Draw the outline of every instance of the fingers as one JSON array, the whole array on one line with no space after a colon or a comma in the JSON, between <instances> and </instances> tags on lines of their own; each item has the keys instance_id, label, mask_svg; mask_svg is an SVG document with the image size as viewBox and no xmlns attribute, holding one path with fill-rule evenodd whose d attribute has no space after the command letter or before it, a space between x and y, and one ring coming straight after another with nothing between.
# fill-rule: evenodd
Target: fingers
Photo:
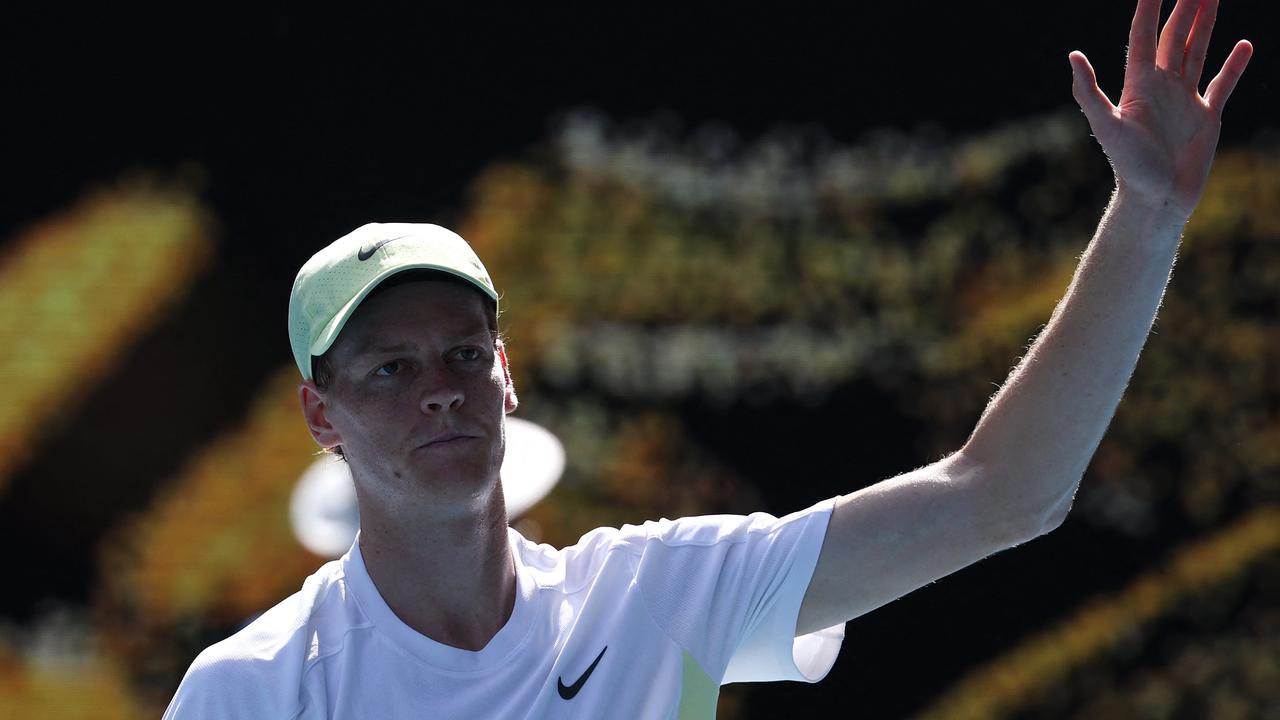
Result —
<instances>
[{"instance_id":1,"label":"fingers","mask_svg":"<svg viewBox=\"0 0 1280 720\"><path fill-rule=\"evenodd\" d=\"M1182 67L1187 45L1187 39L1198 12L1202 0L1178 0L1160 36L1156 57L1156 66L1180 72Z\"/></svg>"},{"instance_id":2,"label":"fingers","mask_svg":"<svg viewBox=\"0 0 1280 720\"><path fill-rule=\"evenodd\" d=\"M1153 65L1155 61L1157 45L1157 33L1161 0L1138 0L1129 35L1128 66L1141 65Z\"/></svg>"},{"instance_id":3,"label":"fingers","mask_svg":"<svg viewBox=\"0 0 1280 720\"><path fill-rule=\"evenodd\" d=\"M1218 4L1218 0L1207 0L1201 6L1192 28L1190 37L1187 43L1187 52L1183 66L1183 74L1191 87L1198 89L1205 61L1210 38L1215 21Z\"/></svg>"},{"instance_id":4,"label":"fingers","mask_svg":"<svg viewBox=\"0 0 1280 720\"><path fill-rule=\"evenodd\" d=\"M1212 109L1220 116L1227 101L1244 71L1252 54L1253 49L1251 43L1246 40L1241 40L1235 46L1218 74L1210 83L1205 94L1205 99Z\"/></svg>"},{"instance_id":5,"label":"fingers","mask_svg":"<svg viewBox=\"0 0 1280 720\"><path fill-rule=\"evenodd\" d=\"M1084 113L1096 135L1104 123L1111 119L1115 107L1097 85L1096 75L1085 55L1077 50L1068 55L1073 71L1073 95Z\"/></svg>"}]
</instances>

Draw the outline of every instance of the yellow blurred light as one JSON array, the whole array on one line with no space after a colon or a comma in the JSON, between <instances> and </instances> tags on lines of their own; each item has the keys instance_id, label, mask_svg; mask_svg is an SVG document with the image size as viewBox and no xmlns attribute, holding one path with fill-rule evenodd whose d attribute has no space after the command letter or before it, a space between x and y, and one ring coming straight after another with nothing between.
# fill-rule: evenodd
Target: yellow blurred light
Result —
<instances>
[{"instance_id":1,"label":"yellow blurred light","mask_svg":"<svg viewBox=\"0 0 1280 720\"><path fill-rule=\"evenodd\" d=\"M1140 576L1116 596L1088 602L1071 617L1031 637L1003 655L969 673L937 698L930 707L916 716L918 720L973 720L1007 717L1088 660L1138 632L1143 624L1162 616L1181 598L1233 578L1257 560L1280 548L1280 507L1268 506L1252 512L1214 535L1180 548L1164 567Z\"/></svg>"},{"instance_id":2,"label":"yellow blurred light","mask_svg":"<svg viewBox=\"0 0 1280 720\"><path fill-rule=\"evenodd\" d=\"M288 520L288 502L296 480L314 459L317 448L301 418L296 395L298 376L292 365L280 368L260 392L244 424L204 446L167 486L167 492L104 553L108 601L145 619L147 626L163 632L181 620L194 619L235 623L274 604L298 588L303 577L319 565L319 559L302 549L292 534ZM127 636L131 629L122 626L116 629Z\"/></svg>"},{"instance_id":3,"label":"yellow blurred light","mask_svg":"<svg viewBox=\"0 0 1280 720\"><path fill-rule=\"evenodd\" d=\"M86 658L72 667L50 667L35 661L0 643L0 718L42 718L53 720L129 720L146 716L131 696L124 673L99 657Z\"/></svg>"},{"instance_id":4,"label":"yellow blurred light","mask_svg":"<svg viewBox=\"0 0 1280 720\"><path fill-rule=\"evenodd\" d=\"M75 206L25 230L0 253L0 348L0 381L6 390L0 402L0 489L14 469L29 456L41 430L66 413L86 388L103 378L131 341L159 320L191 286L191 278L207 265L212 253L207 220L196 199L186 190L160 188L148 183L128 183L89 195Z\"/></svg>"}]
</instances>

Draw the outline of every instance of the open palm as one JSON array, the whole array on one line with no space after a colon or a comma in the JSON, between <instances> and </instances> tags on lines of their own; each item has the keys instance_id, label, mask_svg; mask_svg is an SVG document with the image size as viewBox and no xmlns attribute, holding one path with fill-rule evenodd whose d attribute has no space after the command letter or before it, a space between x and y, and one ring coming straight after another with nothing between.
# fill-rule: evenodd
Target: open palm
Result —
<instances>
[{"instance_id":1,"label":"open palm","mask_svg":"<svg viewBox=\"0 0 1280 720\"><path fill-rule=\"evenodd\" d=\"M1138 0L1129 38L1128 61L1119 105L1113 105L1097 84L1095 72L1082 52L1073 52L1070 57L1074 73L1073 93L1112 165L1121 190L1189 216L1201 196L1218 141L1223 107L1251 58L1252 46L1243 39L1236 44L1220 71L1201 97L1199 85L1219 0L1179 0L1157 38L1161 0Z\"/></svg>"}]
</instances>

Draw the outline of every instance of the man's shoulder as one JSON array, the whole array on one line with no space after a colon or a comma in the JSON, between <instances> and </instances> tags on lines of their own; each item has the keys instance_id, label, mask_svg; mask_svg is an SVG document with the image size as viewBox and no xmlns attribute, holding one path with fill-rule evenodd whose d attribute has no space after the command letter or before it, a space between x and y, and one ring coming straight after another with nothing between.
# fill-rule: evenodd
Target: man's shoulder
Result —
<instances>
[{"instance_id":1,"label":"man's shoulder","mask_svg":"<svg viewBox=\"0 0 1280 720\"><path fill-rule=\"evenodd\" d=\"M746 515L697 515L670 519L664 518L616 527L599 527L585 533L573 544L560 549L528 540L512 530L517 538L513 548L518 554L522 565L531 570L541 586L558 586L571 592L599 574L612 557L621 556L637 560L656 549L739 543L751 535L773 531L794 517L779 518L762 512Z\"/></svg>"},{"instance_id":2,"label":"man's shoulder","mask_svg":"<svg viewBox=\"0 0 1280 720\"><path fill-rule=\"evenodd\" d=\"M204 649L191 664L172 700L165 718L199 718L242 715L290 717L296 712L299 699L299 682L288 682L291 675L300 682L305 664L304 623L291 622L286 619L297 614L302 600L300 592L283 601L229 637Z\"/></svg>"},{"instance_id":3,"label":"man's shoulder","mask_svg":"<svg viewBox=\"0 0 1280 720\"><path fill-rule=\"evenodd\" d=\"M344 607L341 573L331 563L307 579L303 588L254 619L229 637L208 647L197 656L184 677L165 718L207 717L228 713L244 713L288 717L300 707L302 686L307 670L318 660L339 650L353 622L350 607Z\"/></svg>"},{"instance_id":4,"label":"man's shoulder","mask_svg":"<svg viewBox=\"0 0 1280 720\"><path fill-rule=\"evenodd\" d=\"M598 528L584 535L576 545L566 548L566 552L572 550L621 548L637 552L643 552L653 542L670 546L693 545L711 545L740 542L755 534L770 533L793 521L802 520L812 513L830 510L830 500L780 518L764 511L747 514L711 514L682 516L674 519L663 518L644 521L638 524L625 524L618 528Z\"/></svg>"}]
</instances>

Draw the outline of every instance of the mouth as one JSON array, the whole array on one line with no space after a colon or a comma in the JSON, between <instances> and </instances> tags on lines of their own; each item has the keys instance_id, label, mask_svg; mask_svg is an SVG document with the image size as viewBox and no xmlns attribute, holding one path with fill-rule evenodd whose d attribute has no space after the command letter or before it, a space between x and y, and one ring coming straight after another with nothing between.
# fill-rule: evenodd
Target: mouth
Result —
<instances>
[{"instance_id":1,"label":"mouth","mask_svg":"<svg viewBox=\"0 0 1280 720\"><path fill-rule=\"evenodd\" d=\"M467 441L476 439L475 436L460 434L448 434L436 438L420 446L420 449L438 449L462 444Z\"/></svg>"}]
</instances>

